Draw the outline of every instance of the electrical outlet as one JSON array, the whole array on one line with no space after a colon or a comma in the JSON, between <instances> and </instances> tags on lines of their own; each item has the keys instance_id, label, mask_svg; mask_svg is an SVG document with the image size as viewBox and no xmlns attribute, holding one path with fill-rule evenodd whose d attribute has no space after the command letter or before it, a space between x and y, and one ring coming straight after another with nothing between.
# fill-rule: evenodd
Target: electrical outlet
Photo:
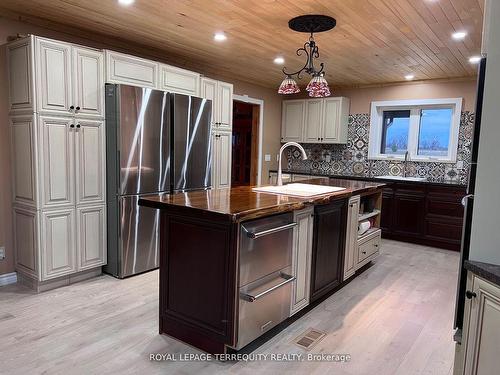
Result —
<instances>
[{"instance_id":1,"label":"electrical outlet","mask_svg":"<svg viewBox=\"0 0 500 375\"><path fill-rule=\"evenodd\" d=\"M0 247L0 260L4 260L5 258L5 247L1 246L3 247Z\"/></svg>"},{"instance_id":2,"label":"electrical outlet","mask_svg":"<svg viewBox=\"0 0 500 375\"><path fill-rule=\"evenodd\" d=\"M271 160L271 155L269 154L265 154L265 160L266 162L270 162Z\"/></svg>"},{"instance_id":3,"label":"electrical outlet","mask_svg":"<svg viewBox=\"0 0 500 375\"><path fill-rule=\"evenodd\" d=\"M463 161L457 161L456 165L457 169L463 169L464 165Z\"/></svg>"}]
</instances>

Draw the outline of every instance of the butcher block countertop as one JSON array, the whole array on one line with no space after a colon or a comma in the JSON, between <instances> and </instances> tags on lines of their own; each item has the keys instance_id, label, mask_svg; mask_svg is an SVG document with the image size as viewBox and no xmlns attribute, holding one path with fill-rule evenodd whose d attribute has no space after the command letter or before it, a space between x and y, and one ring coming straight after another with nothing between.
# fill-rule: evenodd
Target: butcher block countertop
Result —
<instances>
[{"instance_id":1,"label":"butcher block countertop","mask_svg":"<svg viewBox=\"0 0 500 375\"><path fill-rule=\"evenodd\" d=\"M159 209L170 210L189 215L198 214L203 216L209 213L223 216L227 221L236 222L267 216L278 213L299 210L308 205L325 204L335 200L378 190L386 184L353 180L319 178L300 182L318 185L345 187L345 190L311 197L299 197L256 192L252 191L252 187L247 186L228 189L206 190L201 190L183 193L144 196L139 201L139 205Z\"/></svg>"}]
</instances>

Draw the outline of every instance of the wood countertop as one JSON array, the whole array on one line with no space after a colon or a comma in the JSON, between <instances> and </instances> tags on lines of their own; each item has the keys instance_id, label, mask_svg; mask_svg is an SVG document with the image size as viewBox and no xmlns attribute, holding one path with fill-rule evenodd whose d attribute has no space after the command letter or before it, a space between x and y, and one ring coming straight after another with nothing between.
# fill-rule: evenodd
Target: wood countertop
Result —
<instances>
[{"instance_id":1,"label":"wood countertop","mask_svg":"<svg viewBox=\"0 0 500 375\"><path fill-rule=\"evenodd\" d=\"M302 209L307 205L326 204L334 200L377 190L386 184L351 180L320 178L316 178L300 182L320 185L345 187L345 190L306 198L257 192L252 191L252 187L247 186L228 189L202 190L172 194L159 194L142 197L139 201L139 205L158 209L174 210L180 213L206 215L207 213L220 215L229 221L238 222L250 219L267 216L272 214Z\"/></svg>"}]
</instances>

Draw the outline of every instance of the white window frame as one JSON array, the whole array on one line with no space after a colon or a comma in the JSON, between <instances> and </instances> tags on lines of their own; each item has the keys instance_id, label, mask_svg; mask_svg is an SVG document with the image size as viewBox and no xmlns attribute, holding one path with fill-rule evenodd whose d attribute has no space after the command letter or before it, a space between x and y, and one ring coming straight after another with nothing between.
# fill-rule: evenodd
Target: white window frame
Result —
<instances>
[{"instance_id":1,"label":"white window frame","mask_svg":"<svg viewBox=\"0 0 500 375\"><path fill-rule=\"evenodd\" d=\"M408 153L409 159L413 161L428 162L456 163L457 158L459 129L461 117L462 105L462 98L448 98L444 99L399 100L372 102L371 107L368 159L377 160L404 160L405 155L394 155L382 154L380 151L382 138L383 124L383 112L389 110L410 110L410 124L408 142ZM450 133L448 149L448 155L445 157L437 157L417 155L418 147L418 139L420 123L420 114L422 109L438 109L441 108L452 108L452 122L450 128Z\"/></svg>"}]
</instances>

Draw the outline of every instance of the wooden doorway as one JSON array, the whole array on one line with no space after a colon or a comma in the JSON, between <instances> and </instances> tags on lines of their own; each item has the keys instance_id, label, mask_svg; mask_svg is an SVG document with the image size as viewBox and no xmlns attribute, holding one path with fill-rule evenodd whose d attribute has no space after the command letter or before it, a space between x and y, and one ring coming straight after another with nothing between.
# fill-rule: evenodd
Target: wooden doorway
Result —
<instances>
[{"instance_id":1,"label":"wooden doorway","mask_svg":"<svg viewBox=\"0 0 500 375\"><path fill-rule=\"evenodd\" d=\"M232 150L232 186L241 186L256 185L258 181L258 166L259 160L258 156L259 150L259 137L260 105L236 100L233 100L233 113Z\"/></svg>"}]
</instances>

